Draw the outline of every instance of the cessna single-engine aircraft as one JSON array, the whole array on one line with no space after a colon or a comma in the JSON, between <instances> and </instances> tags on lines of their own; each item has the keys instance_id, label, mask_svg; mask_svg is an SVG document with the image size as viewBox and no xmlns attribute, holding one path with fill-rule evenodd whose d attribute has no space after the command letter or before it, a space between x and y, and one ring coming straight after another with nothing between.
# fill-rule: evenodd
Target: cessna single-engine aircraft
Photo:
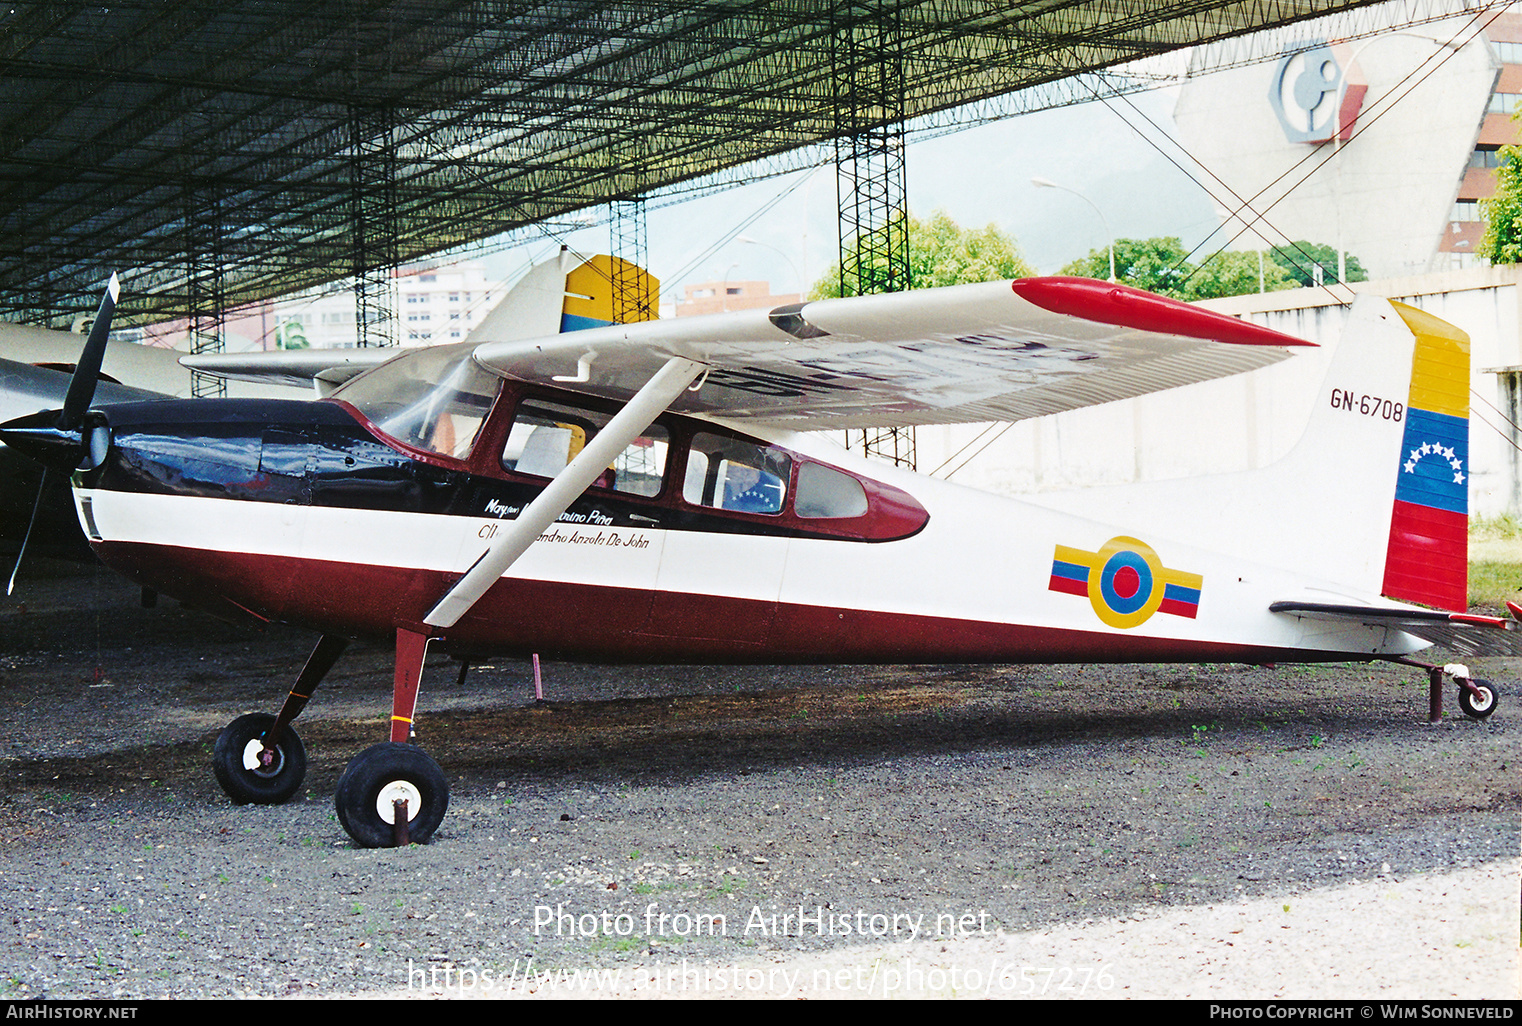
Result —
<instances>
[{"instance_id":1,"label":"cessna single-engine aircraft","mask_svg":"<svg viewBox=\"0 0 1522 1026\"><path fill-rule=\"evenodd\" d=\"M337 785L338 818L360 846L428 840L444 817L449 788L436 763L411 741L424 655L431 645L464 659L538 652L581 660L723 662L1051 662L1412 660L1433 641L1476 655L1516 651L1514 621L1466 613L1468 340L1421 310L1370 297L1356 302L1303 442L1279 464L1254 472L1104 490L1096 501L1000 498L854 457L816 433L822 429L1022 419L1264 367L1306 343L1262 327L1115 284L1058 276L846 299L406 351L315 401L173 401L90 406L87 354L64 409L0 425L6 442L71 471L77 515L101 560L143 584L226 616L307 625L322 634L279 713L237 717L216 742L215 774L237 802L280 803L300 788L306 757L291 724L351 637L394 639L395 677L390 739L355 756ZM1497 692L1456 664L1447 667L1469 716L1489 715Z\"/></svg>"}]
</instances>

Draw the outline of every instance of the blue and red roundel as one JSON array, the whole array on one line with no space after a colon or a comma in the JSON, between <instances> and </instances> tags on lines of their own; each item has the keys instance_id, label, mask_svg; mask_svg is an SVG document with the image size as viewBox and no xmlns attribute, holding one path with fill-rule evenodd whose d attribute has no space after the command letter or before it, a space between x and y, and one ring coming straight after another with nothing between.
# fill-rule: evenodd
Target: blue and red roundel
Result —
<instances>
[{"instance_id":1,"label":"blue and red roundel","mask_svg":"<svg viewBox=\"0 0 1522 1026\"><path fill-rule=\"evenodd\" d=\"M1157 612L1193 618L1197 616L1202 580L1201 576L1164 567L1152 548L1137 539L1121 536L1109 540L1096 553L1061 545L1056 546L1048 590L1088 597L1097 616L1109 626L1126 629L1138 626Z\"/></svg>"}]
</instances>

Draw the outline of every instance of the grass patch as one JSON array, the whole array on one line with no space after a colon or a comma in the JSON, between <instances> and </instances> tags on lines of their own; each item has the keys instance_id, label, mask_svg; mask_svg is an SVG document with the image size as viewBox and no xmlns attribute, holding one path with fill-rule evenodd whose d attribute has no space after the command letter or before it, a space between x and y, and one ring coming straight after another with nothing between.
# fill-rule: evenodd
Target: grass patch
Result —
<instances>
[{"instance_id":1,"label":"grass patch","mask_svg":"<svg viewBox=\"0 0 1522 1026\"><path fill-rule=\"evenodd\" d=\"M1522 601L1522 520L1509 515L1495 518L1472 519L1469 528L1469 555L1468 574L1469 604L1474 607L1502 610L1506 601Z\"/></svg>"}]
</instances>

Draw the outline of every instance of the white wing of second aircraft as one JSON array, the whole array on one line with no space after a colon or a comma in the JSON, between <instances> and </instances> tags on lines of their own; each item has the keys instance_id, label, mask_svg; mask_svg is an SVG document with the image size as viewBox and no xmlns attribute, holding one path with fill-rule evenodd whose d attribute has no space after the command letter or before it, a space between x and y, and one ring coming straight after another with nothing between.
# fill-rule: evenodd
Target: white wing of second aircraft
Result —
<instances>
[{"instance_id":1,"label":"white wing of second aircraft","mask_svg":"<svg viewBox=\"0 0 1522 1026\"><path fill-rule=\"evenodd\" d=\"M1112 283L1072 278L1035 278L811 302L766 309L602 327L533 339L484 341L474 351L477 361L497 374L622 399L631 396L672 356L705 364L707 374L670 407L675 410L807 430L1015 420L1121 399L1259 368L1286 358L1289 348L1310 343L1192 305Z\"/></svg>"},{"instance_id":2,"label":"white wing of second aircraft","mask_svg":"<svg viewBox=\"0 0 1522 1026\"><path fill-rule=\"evenodd\" d=\"M568 329L568 325L605 324L613 319L612 307L614 258L602 254L588 258L564 249L557 257L531 267L477 326L466 335L464 343L545 337ZM319 395L326 395L351 378L398 355L401 350L392 346L360 349L317 349L183 356L183 366L229 379L314 388ZM659 284L651 278L645 289L653 295ZM620 276L630 276L629 270L619 270Z\"/></svg>"}]
</instances>

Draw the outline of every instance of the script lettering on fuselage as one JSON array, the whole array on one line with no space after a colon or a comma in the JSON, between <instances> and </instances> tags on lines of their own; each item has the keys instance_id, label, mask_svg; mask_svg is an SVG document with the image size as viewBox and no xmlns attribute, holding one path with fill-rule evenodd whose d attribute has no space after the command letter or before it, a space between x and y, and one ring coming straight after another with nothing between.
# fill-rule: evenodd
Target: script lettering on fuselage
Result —
<instances>
[{"instance_id":1,"label":"script lettering on fuselage","mask_svg":"<svg viewBox=\"0 0 1522 1026\"><path fill-rule=\"evenodd\" d=\"M649 547L650 543L648 536L638 532L624 536L615 531L599 531L595 533L573 529L565 531L555 527L539 536L537 541L542 543L574 545L607 548L644 549Z\"/></svg>"},{"instance_id":2,"label":"script lettering on fuselage","mask_svg":"<svg viewBox=\"0 0 1522 1026\"><path fill-rule=\"evenodd\" d=\"M574 529L564 531L556 527L540 535L535 541L545 543L598 547L610 549L632 549L641 550L649 547L650 540L644 532L635 532L625 535L615 530L606 530L594 532ZM483 540L490 540L500 533L501 525L493 520L481 524L477 536Z\"/></svg>"}]
</instances>

